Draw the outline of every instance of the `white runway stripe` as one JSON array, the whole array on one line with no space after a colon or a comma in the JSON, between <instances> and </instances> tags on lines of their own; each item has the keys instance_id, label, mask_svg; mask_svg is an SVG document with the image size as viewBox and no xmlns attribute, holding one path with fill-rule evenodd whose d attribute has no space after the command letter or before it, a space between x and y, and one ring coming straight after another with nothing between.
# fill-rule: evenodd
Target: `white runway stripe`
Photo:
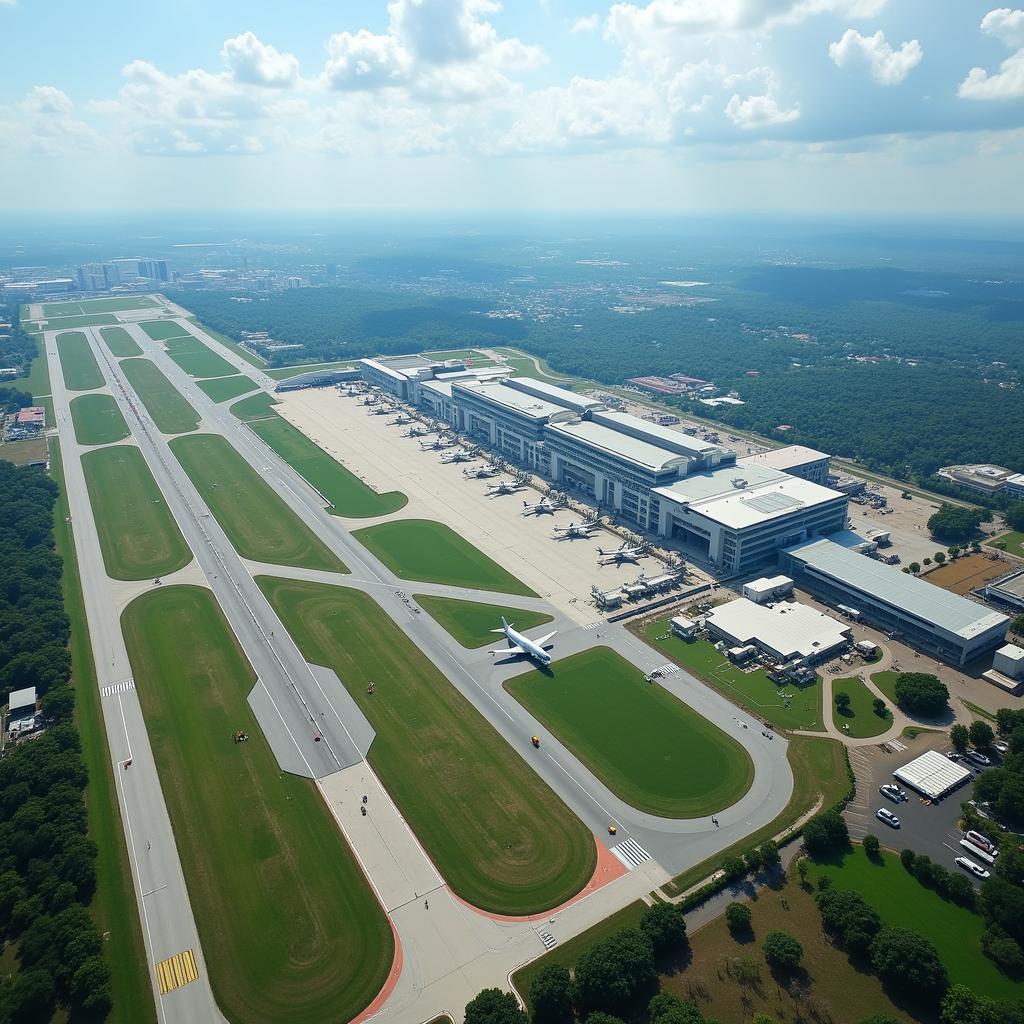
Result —
<instances>
[{"instance_id":1,"label":"white runway stripe","mask_svg":"<svg viewBox=\"0 0 1024 1024\"><path fill-rule=\"evenodd\" d=\"M130 678L129 679L107 685L101 688L101 696L106 697L133 690L135 687L134 679Z\"/></svg>"},{"instance_id":2,"label":"white runway stripe","mask_svg":"<svg viewBox=\"0 0 1024 1024\"><path fill-rule=\"evenodd\" d=\"M633 839L631 838L611 848L611 852L629 869L639 866L650 859L650 854Z\"/></svg>"}]
</instances>

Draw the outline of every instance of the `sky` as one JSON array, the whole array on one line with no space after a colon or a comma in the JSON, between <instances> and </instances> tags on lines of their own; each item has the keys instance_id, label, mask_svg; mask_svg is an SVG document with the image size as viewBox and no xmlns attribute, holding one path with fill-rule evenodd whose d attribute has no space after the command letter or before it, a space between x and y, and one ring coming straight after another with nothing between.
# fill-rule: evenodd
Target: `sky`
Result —
<instances>
[{"instance_id":1,"label":"sky","mask_svg":"<svg viewBox=\"0 0 1024 1024\"><path fill-rule=\"evenodd\" d=\"M267 210L594 211L1018 218L1024 206L1024 10L965 0L574 0L174 0L138 5L102 0L0 0L4 69L0 79L0 213L175 209Z\"/></svg>"}]
</instances>

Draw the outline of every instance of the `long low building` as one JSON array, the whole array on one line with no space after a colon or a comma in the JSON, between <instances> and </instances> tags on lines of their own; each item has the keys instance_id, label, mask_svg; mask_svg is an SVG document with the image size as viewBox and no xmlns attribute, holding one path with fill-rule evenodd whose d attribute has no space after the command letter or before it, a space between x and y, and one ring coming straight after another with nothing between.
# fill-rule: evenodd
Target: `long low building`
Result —
<instances>
[{"instance_id":1,"label":"long low building","mask_svg":"<svg viewBox=\"0 0 1024 1024\"><path fill-rule=\"evenodd\" d=\"M894 778L931 800L938 800L952 792L972 778L972 772L936 751L930 750L893 772Z\"/></svg>"},{"instance_id":2,"label":"long low building","mask_svg":"<svg viewBox=\"0 0 1024 1024\"><path fill-rule=\"evenodd\" d=\"M743 467L752 466L767 467L823 485L827 485L830 469L830 455L801 445L790 445L742 457L737 460L737 465Z\"/></svg>"},{"instance_id":3,"label":"long low building","mask_svg":"<svg viewBox=\"0 0 1024 1024\"><path fill-rule=\"evenodd\" d=\"M1006 616L826 539L815 539L786 549L780 554L781 568L801 586L833 605L841 605L913 646L932 653L946 661L961 666L992 653L1003 643L1010 622Z\"/></svg>"}]
</instances>

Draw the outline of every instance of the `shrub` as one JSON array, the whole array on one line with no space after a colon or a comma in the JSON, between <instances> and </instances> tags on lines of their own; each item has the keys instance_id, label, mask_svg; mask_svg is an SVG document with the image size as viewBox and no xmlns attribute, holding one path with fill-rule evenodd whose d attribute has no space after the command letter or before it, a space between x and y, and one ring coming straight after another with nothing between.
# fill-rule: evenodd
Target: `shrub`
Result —
<instances>
[{"instance_id":1,"label":"shrub","mask_svg":"<svg viewBox=\"0 0 1024 1024\"><path fill-rule=\"evenodd\" d=\"M878 837L873 834L869 833L864 836L863 843L863 848L865 852L870 858L874 859L878 857L880 849L880 843Z\"/></svg>"},{"instance_id":2,"label":"shrub","mask_svg":"<svg viewBox=\"0 0 1024 1024\"><path fill-rule=\"evenodd\" d=\"M740 934L750 931L752 916L750 909L746 904L734 901L728 904L725 911L725 917L728 928L734 934Z\"/></svg>"},{"instance_id":3,"label":"shrub","mask_svg":"<svg viewBox=\"0 0 1024 1024\"><path fill-rule=\"evenodd\" d=\"M881 920L876 911L856 891L833 888L817 894L815 900L822 918L823 929L834 937L852 953L864 954L881 928Z\"/></svg>"},{"instance_id":4,"label":"shrub","mask_svg":"<svg viewBox=\"0 0 1024 1024\"><path fill-rule=\"evenodd\" d=\"M887 705L884 699L877 697L873 699L872 704L873 710L876 715L880 717L885 717L887 710Z\"/></svg>"},{"instance_id":5,"label":"shrub","mask_svg":"<svg viewBox=\"0 0 1024 1024\"><path fill-rule=\"evenodd\" d=\"M838 811L832 810L811 818L804 827L804 845L811 855L821 855L837 849L845 848L849 841L847 824Z\"/></svg>"},{"instance_id":6,"label":"shrub","mask_svg":"<svg viewBox=\"0 0 1024 1024\"><path fill-rule=\"evenodd\" d=\"M731 882L736 881L743 877L747 872L747 865L743 858L738 856L732 856L723 861L722 869L726 879Z\"/></svg>"},{"instance_id":7,"label":"shrub","mask_svg":"<svg viewBox=\"0 0 1024 1024\"><path fill-rule=\"evenodd\" d=\"M526 1024L527 1019L514 996L497 988L489 988L483 990L466 1005L464 1018L465 1024Z\"/></svg>"},{"instance_id":8,"label":"shrub","mask_svg":"<svg viewBox=\"0 0 1024 1024\"><path fill-rule=\"evenodd\" d=\"M956 723L950 730L950 740L952 745L956 751L962 754L968 749L970 740L968 728L960 723Z\"/></svg>"},{"instance_id":9,"label":"shrub","mask_svg":"<svg viewBox=\"0 0 1024 1024\"><path fill-rule=\"evenodd\" d=\"M908 848L906 848L900 851L900 859L903 866L908 872L913 873L915 867L916 855L914 851Z\"/></svg>"},{"instance_id":10,"label":"shrub","mask_svg":"<svg viewBox=\"0 0 1024 1024\"><path fill-rule=\"evenodd\" d=\"M932 943L923 936L913 930L895 927L884 927L877 934L871 946L871 963L876 974L886 983L899 986L903 991L917 992L927 1000L938 999L949 985L945 969Z\"/></svg>"},{"instance_id":11,"label":"shrub","mask_svg":"<svg viewBox=\"0 0 1024 1024\"><path fill-rule=\"evenodd\" d=\"M1024 953L1017 941L998 925L991 924L982 935L981 946L983 951L997 966L1003 973L1014 978L1018 978L1024 975Z\"/></svg>"},{"instance_id":12,"label":"shrub","mask_svg":"<svg viewBox=\"0 0 1024 1024\"><path fill-rule=\"evenodd\" d=\"M796 938L787 932L780 930L769 932L763 943L763 951L766 961L771 968L778 971L793 971L799 966L802 956L802 946Z\"/></svg>"},{"instance_id":13,"label":"shrub","mask_svg":"<svg viewBox=\"0 0 1024 1024\"><path fill-rule=\"evenodd\" d=\"M842 714L848 710L851 703L851 699L848 693L841 691L835 694L834 700L837 710Z\"/></svg>"}]
</instances>

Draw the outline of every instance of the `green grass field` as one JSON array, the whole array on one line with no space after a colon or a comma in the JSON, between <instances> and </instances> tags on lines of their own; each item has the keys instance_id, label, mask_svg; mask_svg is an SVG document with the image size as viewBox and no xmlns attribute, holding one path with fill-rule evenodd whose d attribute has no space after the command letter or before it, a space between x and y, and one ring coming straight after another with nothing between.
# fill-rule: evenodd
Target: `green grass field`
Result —
<instances>
[{"instance_id":1,"label":"green grass field","mask_svg":"<svg viewBox=\"0 0 1024 1024\"><path fill-rule=\"evenodd\" d=\"M192 337L186 328L171 320L157 320L140 323L143 330L153 341L165 341L173 338L186 337Z\"/></svg>"},{"instance_id":2,"label":"green grass field","mask_svg":"<svg viewBox=\"0 0 1024 1024\"><path fill-rule=\"evenodd\" d=\"M229 376L196 381L197 386L215 402L221 402L236 398L255 389L256 385L250 378L239 374Z\"/></svg>"},{"instance_id":3,"label":"green grass field","mask_svg":"<svg viewBox=\"0 0 1024 1024\"><path fill-rule=\"evenodd\" d=\"M72 332L57 335L56 343L65 385L69 391L85 391L103 387L104 379L85 335L79 332Z\"/></svg>"},{"instance_id":4,"label":"green grass field","mask_svg":"<svg viewBox=\"0 0 1024 1024\"><path fill-rule=\"evenodd\" d=\"M965 984L976 992L995 998L1021 998L1021 986L998 971L994 963L981 952L980 941L985 924L979 914L943 899L935 892L923 886L905 871L897 856L883 852L879 859L873 860L858 846L834 862L820 864L812 861L809 878L813 883L818 876L830 876L835 887L856 890L875 909L885 924L914 929L928 938L935 946L953 984ZM949 870L960 871L952 864Z\"/></svg>"},{"instance_id":5,"label":"green grass field","mask_svg":"<svg viewBox=\"0 0 1024 1024\"><path fill-rule=\"evenodd\" d=\"M458 349L456 350L446 350L432 351L421 353L426 357L436 361L455 360L466 360L475 368L489 367L497 365L495 361L476 349Z\"/></svg>"},{"instance_id":6,"label":"green grass field","mask_svg":"<svg viewBox=\"0 0 1024 1024\"><path fill-rule=\"evenodd\" d=\"M395 949L388 921L312 782L281 772L245 699L257 680L211 593L197 587L168 587L132 601L122 616L125 638L214 993L227 1019L255 1024L350 1020L376 996L390 969ZM235 745L230 737L238 728L250 734L249 742Z\"/></svg>"},{"instance_id":7,"label":"green grass field","mask_svg":"<svg viewBox=\"0 0 1024 1024\"><path fill-rule=\"evenodd\" d=\"M500 627L500 619L503 615L520 633L552 621L552 615L510 606L492 605L426 595L414 595L416 601L449 633L465 648L475 649L490 643L504 643L504 638L494 635L493 630Z\"/></svg>"},{"instance_id":8,"label":"green grass field","mask_svg":"<svg viewBox=\"0 0 1024 1024\"><path fill-rule=\"evenodd\" d=\"M17 389L29 392L33 395L34 399L51 394L51 388L48 363L45 354L41 337L36 339L37 354L32 361L29 374L25 377L13 382Z\"/></svg>"},{"instance_id":9,"label":"green grass field","mask_svg":"<svg viewBox=\"0 0 1024 1024\"><path fill-rule=\"evenodd\" d=\"M358 591L312 583L263 577L257 581L308 660L334 669L377 732L368 759L446 881L463 898L482 909L507 914L536 913L555 906L576 894L591 877L596 863L595 841L589 831L372 599ZM366 694L368 681L376 682L376 693Z\"/></svg>"},{"instance_id":10,"label":"green grass field","mask_svg":"<svg viewBox=\"0 0 1024 1024\"><path fill-rule=\"evenodd\" d=\"M159 304L154 300L146 296L126 296L112 298L85 300L70 302L43 303L43 315L49 317L82 314L100 314L120 311L156 308Z\"/></svg>"},{"instance_id":11,"label":"green grass field","mask_svg":"<svg viewBox=\"0 0 1024 1024\"><path fill-rule=\"evenodd\" d=\"M349 361L297 364L279 368L264 370L268 376L276 380L282 380L290 377L317 370L344 368L351 368L359 364Z\"/></svg>"},{"instance_id":12,"label":"green grass field","mask_svg":"<svg viewBox=\"0 0 1024 1024\"><path fill-rule=\"evenodd\" d=\"M888 699L891 704L896 704L895 693L895 684L900 673L890 670L888 671L882 671L871 674L870 678L875 685Z\"/></svg>"},{"instance_id":13,"label":"green grass field","mask_svg":"<svg viewBox=\"0 0 1024 1024\"><path fill-rule=\"evenodd\" d=\"M192 406L171 383L163 373L149 359L127 359L120 363L120 368L140 399L159 430L166 434L183 433L196 430L200 417Z\"/></svg>"},{"instance_id":14,"label":"green grass field","mask_svg":"<svg viewBox=\"0 0 1024 1024\"><path fill-rule=\"evenodd\" d=\"M140 580L167 575L189 564L193 557L139 450L131 445L117 445L85 453L81 459L106 569L111 577L121 580Z\"/></svg>"},{"instance_id":15,"label":"green grass field","mask_svg":"<svg viewBox=\"0 0 1024 1024\"><path fill-rule=\"evenodd\" d=\"M834 724L848 735L855 738L865 738L880 735L891 727L893 719L891 711L887 708L883 715L876 714L872 705L875 695L858 677L833 680L833 700L832 715ZM846 713L840 713L834 702L835 696L840 692L848 694L852 700Z\"/></svg>"},{"instance_id":16,"label":"green grass field","mask_svg":"<svg viewBox=\"0 0 1024 1024\"><path fill-rule=\"evenodd\" d=\"M537 595L512 575L445 525L427 520L399 520L353 531L353 535L400 578L533 597Z\"/></svg>"},{"instance_id":17,"label":"green grass field","mask_svg":"<svg viewBox=\"0 0 1024 1024\"><path fill-rule=\"evenodd\" d=\"M101 336L113 355L119 358L135 356L139 356L143 354L142 350L127 331L121 327L101 328Z\"/></svg>"},{"instance_id":18,"label":"green grass field","mask_svg":"<svg viewBox=\"0 0 1024 1024\"><path fill-rule=\"evenodd\" d=\"M189 316L188 321L198 327L206 334L238 355L257 368L263 369L267 365L265 360L258 355L243 347L228 336L221 333L200 322L195 316Z\"/></svg>"},{"instance_id":19,"label":"green grass field","mask_svg":"<svg viewBox=\"0 0 1024 1024\"><path fill-rule=\"evenodd\" d=\"M169 357L191 376L201 378L222 377L238 374L238 369L192 335L169 339L165 344Z\"/></svg>"},{"instance_id":20,"label":"green grass field","mask_svg":"<svg viewBox=\"0 0 1024 1024\"><path fill-rule=\"evenodd\" d=\"M1024 558L1024 532L1016 531L1011 531L985 542L985 546L1003 550L1018 557Z\"/></svg>"},{"instance_id":21,"label":"green grass field","mask_svg":"<svg viewBox=\"0 0 1024 1024\"><path fill-rule=\"evenodd\" d=\"M242 557L262 562L341 572L348 571L341 562L292 511L278 495L223 437L205 434L177 438L170 442L171 449L237 550Z\"/></svg>"},{"instance_id":22,"label":"green grass field","mask_svg":"<svg viewBox=\"0 0 1024 1024\"><path fill-rule=\"evenodd\" d=\"M572 391L575 384L580 384L580 379L567 377L552 370L546 360L537 357L536 362L530 357L517 350L504 347L499 347L494 350L504 356L506 364L515 369L517 375L524 376L543 381ZM537 363L541 367L538 371Z\"/></svg>"},{"instance_id":23,"label":"green grass field","mask_svg":"<svg viewBox=\"0 0 1024 1024\"><path fill-rule=\"evenodd\" d=\"M57 317L41 322L42 328L49 331L72 329L93 326L114 325L118 323L117 317L111 315L94 314L77 316L73 315Z\"/></svg>"},{"instance_id":24,"label":"green grass field","mask_svg":"<svg viewBox=\"0 0 1024 1024\"><path fill-rule=\"evenodd\" d=\"M849 796L852 788L844 745L839 740L794 735L788 738L787 756L793 776L793 790L786 806L776 818L719 853L693 866L671 880L663 888L668 895L675 896L702 882L720 868L723 860L730 856L741 855L752 847L789 829L821 799L821 809L830 809Z\"/></svg>"},{"instance_id":25,"label":"green grass field","mask_svg":"<svg viewBox=\"0 0 1024 1024\"><path fill-rule=\"evenodd\" d=\"M65 607L71 624L72 683L75 689L75 720L81 741L82 755L90 777L85 793L90 837L96 844L96 890L90 909L100 934L105 935L105 954L112 968L111 977L112 1008L107 1024L156 1024L156 1014L149 977L148 960L142 935L104 725L81 586L80 573L73 541L59 442L54 440L50 450L50 474L62 490L54 509L55 546L63 562L62 583Z\"/></svg>"},{"instance_id":26,"label":"green grass field","mask_svg":"<svg viewBox=\"0 0 1024 1024\"><path fill-rule=\"evenodd\" d=\"M660 686L645 682L641 672L608 647L597 647L552 663L549 672L533 670L505 682L505 688L549 729L616 795L639 810L669 818L690 818L708 815L732 805L748 790L753 779L753 764L742 746Z\"/></svg>"},{"instance_id":27,"label":"green grass field","mask_svg":"<svg viewBox=\"0 0 1024 1024\"><path fill-rule=\"evenodd\" d=\"M633 631L675 662L712 685L731 700L772 724L776 729L824 731L822 712L822 685L818 676L812 685L800 688L790 685L783 688L770 680L765 672L759 669L744 671L735 666L708 641L698 640L689 643L670 633L669 620L665 617ZM787 702L778 695L783 690L792 698Z\"/></svg>"},{"instance_id":28,"label":"green grass field","mask_svg":"<svg viewBox=\"0 0 1024 1024\"><path fill-rule=\"evenodd\" d=\"M250 422L249 427L284 460L328 500L332 514L352 518L366 518L387 515L404 507L409 499L399 491L377 493L293 425L274 413L267 418Z\"/></svg>"},{"instance_id":29,"label":"green grass field","mask_svg":"<svg viewBox=\"0 0 1024 1024\"><path fill-rule=\"evenodd\" d=\"M271 395L263 392L244 399L230 406L230 412L239 419L246 421L263 418L275 415L273 408L276 402Z\"/></svg>"},{"instance_id":30,"label":"green grass field","mask_svg":"<svg viewBox=\"0 0 1024 1024\"><path fill-rule=\"evenodd\" d=\"M113 397L105 394L88 394L74 398L70 403L70 409L77 439L80 445L101 445L115 443L129 436L129 429Z\"/></svg>"}]
</instances>

